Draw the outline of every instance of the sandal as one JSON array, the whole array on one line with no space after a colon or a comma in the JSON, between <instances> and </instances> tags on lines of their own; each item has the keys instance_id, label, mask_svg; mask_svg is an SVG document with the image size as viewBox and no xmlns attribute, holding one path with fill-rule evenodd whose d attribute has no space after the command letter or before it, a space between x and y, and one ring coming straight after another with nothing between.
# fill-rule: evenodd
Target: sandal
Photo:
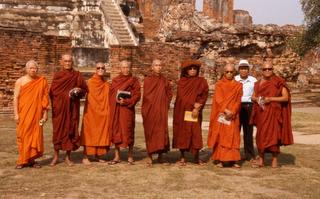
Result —
<instances>
[{"instance_id":1,"label":"sandal","mask_svg":"<svg viewBox=\"0 0 320 199\"><path fill-rule=\"evenodd\" d=\"M221 163L216 164L215 167L219 168L223 168L224 167L223 163L219 162Z\"/></svg>"},{"instance_id":2,"label":"sandal","mask_svg":"<svg viewBox=\"0 0 320 199\"><path fill-rule=\"evenodd\" d=\"M179 166L183 166L182 167L187 165L188 164L184 161L179 161L175 163Z\"/></svg>"},{"instance_id":3,"label":"sandal","mask_svg":"<svg viewBox=\"0 0 320 199\"><path fill-rule=\"evenodd\" d=\"M240 168L242 167L238 164L236 163L232 165L232 168Z\"/></svg>"},{"instance_id":4,"label":"sandal","mask_svg":"<svg viewBox=\"0 0 320 199\"><path fill-rule=\"evenodd\" d=\"M41 168L42 166L38 163L36 162L30 167L35 168Z\"/></svg>"},{"instance_id":5,"label":"sandal","mask_svg":"<svg viewBox=\"0 0 320 199\"><path fill-rule=\"evenodd\" d=\"M24 168L24 165L17 165L16 164L15 169L20 169Z\"/></svg>"},{"instance_id":6,"label":"sandal","mask_svg":"<svg viewBox=\"0 0 320 199\"><path fill-rule=\"evenodd\" d=\"M135 165L134 160L129 160L131 161L128 160L127 164L130 165Z\"/></svg>"},{"instance_id":7,"label":"sandal","mask_svg":"<svg viewBox=\"0 0 320 199\"><path fill-rule=\"evenodd\" d=\"M113 160L109 162L108 161L108 165L115 165L120 163L122 161L120 160Z\"/></svg>"},{"instance_id":8,"label":"sandal","mask_svg":"<svg viewBox=\"0 0 320 199\"><path fill-rule=\"evenodd\" d=\"M194 163L200 166L202 166L206 165L206 161L205 163L203 160L199 160Z\"/></svg>"}]
</instances>

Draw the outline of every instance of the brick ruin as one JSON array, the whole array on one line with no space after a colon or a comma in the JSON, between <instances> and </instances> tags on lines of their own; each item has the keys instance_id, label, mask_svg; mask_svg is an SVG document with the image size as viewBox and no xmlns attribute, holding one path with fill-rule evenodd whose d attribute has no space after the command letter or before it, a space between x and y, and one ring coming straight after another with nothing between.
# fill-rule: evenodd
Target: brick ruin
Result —
<instances>
[{"instance_id":1,"label":"brick ruin","mask_svg":"<svg viewBox=\"0 0 320 199\"><path fill-rule=\"evenodd\" d=\"M133 64L133 71L142 81L149 68L153 58L158 58L164 61L164 74L175 83L179 77L179 64L184 59L193 58L200 59L203 63L202 74L211 86L220 78L222 67L228 62L236 64L239 59L246 58L254 67L254 73L259 77L259 66L267 59L272 59L277 72L287 80L293 89L318 88L320 81L319 70L320 50L315 50L303 59L291 51L287 44L302 28L293 25L279 26L270 24L265 26L252 24L252 18L246 10L234 10L233 0L202 0L203 4L202 10L198 11L194 7L198 0L46 0L42 1L32 0L0 0L0 60L1 64L0 89L0 114L12 112L12 100L13 86L16 79L23 74L24 63L30 59L36 59L40 64L42 73L50 79L57 67L60 55L65 52L73 52L75 65L88 77L92 74L94 63L100 61L107 63L109 67L107 78L113 77L118 72L117 67L121 59L129 59Z\"/></svg>"},{"instance_id":2,"label":"brick ruin","mask_svg":"<svg viewBox=\"0 0 320 199\"><path fill-rule=\"evenodd\" d=\"M28 32L23 30L9 29L0 29L0 100L0 114L12 114L13 100L13 90L15 81L24 74L24 69L26 61L32 59L37 60L40 66L40 73L44 74L47 78L50 81L54 72L57 68L60 55L67 52L71 52L71 41L69 37L53 36L44 35L38 32Z\"/></svg>"}]
</instances>

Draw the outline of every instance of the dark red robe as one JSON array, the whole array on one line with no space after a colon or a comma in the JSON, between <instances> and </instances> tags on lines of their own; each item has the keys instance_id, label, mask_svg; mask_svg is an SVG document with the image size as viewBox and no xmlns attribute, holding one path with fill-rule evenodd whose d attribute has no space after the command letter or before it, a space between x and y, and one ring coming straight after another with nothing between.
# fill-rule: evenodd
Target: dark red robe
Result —
<instances>
[{"instance_id":1,"label":"dark red robe","mask_svg":"<svg viewBox=\"0 0 320 199\"><path fill-rule=\"evenodd\" d=\"M168 111L170 103L172 96L172 90L170 85L167 79L161 75L150 75L144 79L143 95L143 99L141 111L143 119L144 132L145 136L146 146L148 154L163 152L167 152L170 148L168 131Z\"/></svg>"},{"instance_id":2,"label":"dark red robe","mask_svg":"<svg viewBox=\"0 0 320 199\"><path fill-rule=\"evenodd\" d=\"M265 104L265 109L263 110L256 102L254 105L252 114L251 121L257 128L256 142L259 153L270 152L280 152L279 146L284 145L288 145L293 144L293 138L291 124L291 104L290 93L289 94L289 102L272 102L268 104ZM254 92L256 97L262 96L267 97L278 97L282 95L282 89L286 88L289 93L289 89L283 79L275 75L270 78L272 79L266 81L261 84L261 80L256 82L254 88Z\"/></svg>"},{"instance_id":3,"label":"dark red robe","mask_svg":"<svg viewBox=\"0 0 320 199\"><path fill-rule=\"evenodd\" d=\"M54 74L54 75L50 90L50 95L52 106L53 137L54 150L61 150L68 151L75 150L79 148L79 118L80 98L84 96L88 90L86 83L84 79L79 71L71 70L63 70ZM82 89L79 96L73 99L69 97L69 91L77 86Z\"/></svg>"},{"instance_id":4,"label":"dark red robe","mask_svg":"<svg viewBox=\"0 0 320 199\"><path fill-rule=\"evenodd\" d=\"M125 75L120 74L112 80L110 91L110 100L109 98L110 106L110 122L109 131L111 135L111 142L121 147L127 147L134 144L134 139L135 117L135 104L139 101L141 97L140 84L137 78L130 75L125 76ZM116 96L118 90L131 92L131 98L125 100L125 104L121 105L116 102Z\"/></svg>"},{"instance_id":5,"label":"dark red robe","mask_svg":"<svg viewBox=\"0 0 320 199\"><path fill-rule=\"evenodd\" d=\"M195 76L197 77L182 77L178 82L177 94L174 108L173 123L173 148L177 148L183 150L187 150L193 153L197 150L200 150L203 146L201 125L202 121L202 109L206 102L208 95L208 85L206 80L202 77ZM194 122L184 121L184 117L185 111L192 111L196 102L203 105L200 111L199 110L198 122Z\"/></svg>"}]
</instances>

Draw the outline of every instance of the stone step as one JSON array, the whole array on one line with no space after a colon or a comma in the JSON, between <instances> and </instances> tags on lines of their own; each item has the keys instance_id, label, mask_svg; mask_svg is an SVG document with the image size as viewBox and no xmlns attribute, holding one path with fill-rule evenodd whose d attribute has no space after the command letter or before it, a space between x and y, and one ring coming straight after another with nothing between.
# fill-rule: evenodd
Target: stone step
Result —
<instances>
[{"instance_id":1,"label":"stone step","mask_svg":"<svg viewBox=\"0 0 320 199\"><path fill-rule=\"evenodd\" d=\"M130 33L127 23L123 17L121 12L122 12L115 3L114 1L110 0L102 0L102 4L101 7L107 19L111 24L112 28L114 31L118 40L121 45L135 45L135 42Z\"/></svg>"}]
</instances>

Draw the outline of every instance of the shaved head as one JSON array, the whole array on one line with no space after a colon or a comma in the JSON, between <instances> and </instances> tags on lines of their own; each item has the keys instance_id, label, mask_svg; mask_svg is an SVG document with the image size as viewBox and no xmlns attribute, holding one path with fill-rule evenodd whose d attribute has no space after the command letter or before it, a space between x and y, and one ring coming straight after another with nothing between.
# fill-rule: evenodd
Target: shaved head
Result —
<instances>
[{"instance_id":1,"label":"shaved head","mask_svg":"<svg viewBox=\"0 0 320 199\"><path fill-rule=\"evenodd\" d=\"M31 68L29 67L34 66L38 68L39 67L37 62L33 60L30 60L26 63L25 67L27 68Z\"/></svg>"},{"instance_id":2,"label":"shaved head","mask_svg":"<svg viewBox=\"0 0 320 199\"><path fill-rule=\"evenodd\" d=\"M225 65L224 70L224 71L231 70L235 71L235 69L234 65L233 65L229 63Z\"/></svg>"},{"instance_id":3,"label":"shaved head","mask_svg":"<svg viewBox=\"0 0 320 199\"><path fill-rule=\"evenodd\" d=\"M234 78L235 73L235 69L234 65L228 63L228 64L225 65L224 70L224 75L226 79L231 80Z\"/></svg>"},{"instance_id":4,"label":"shaved head","mask_svg":"<svg viewBox=\"0 0 320 199\"><path fill-rule=\"evenodd\" d=\"M124 60L120 62L120 72L124 75L129 75L130 73L131 67L130 69L131 62L127 61L128 60Z\"/></svg>"}]
</instances>

